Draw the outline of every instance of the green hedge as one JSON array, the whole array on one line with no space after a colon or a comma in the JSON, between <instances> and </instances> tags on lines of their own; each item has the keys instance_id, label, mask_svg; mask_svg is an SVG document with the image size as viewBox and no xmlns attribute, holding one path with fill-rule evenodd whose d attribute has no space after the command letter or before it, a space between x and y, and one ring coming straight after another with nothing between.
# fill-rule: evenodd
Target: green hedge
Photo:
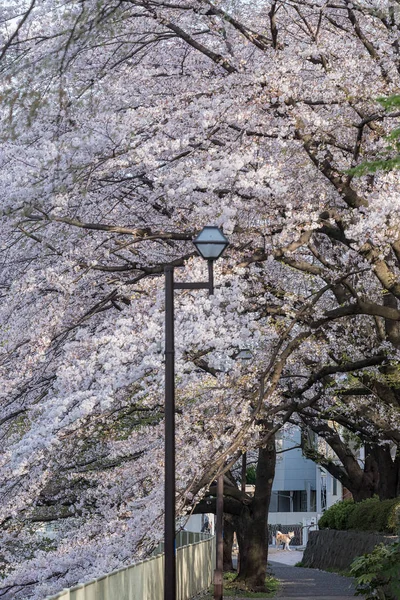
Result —
<instances>
[{"instance_id":1,"label":"green hedge","mask_svg":"<svg viewBox=\"0 0 400 600\"><path fill-rule=\"evenodd\" d=\"M351 513L355 506L354 500L344 500L336 503L326 510L323 514L318 524L320 529L326 528L333 529L344 530L348 528L347 523L348 515Z\"/></svg>"},{"instance_id":2,"label":"green hedge","mask_svg":"<svg viewBox=\"0 0 400 600\"><path fill-rule=\"evenodd\" d=\"M324 512L318 524L321 529L327 528L332 529L347 530L370 531L380 532L392 534L396 534L399 528L400 504L400 498L381 501L376 497L356 503L352 500L347 500L336 503Z\"/></svg>"}]
</instances>

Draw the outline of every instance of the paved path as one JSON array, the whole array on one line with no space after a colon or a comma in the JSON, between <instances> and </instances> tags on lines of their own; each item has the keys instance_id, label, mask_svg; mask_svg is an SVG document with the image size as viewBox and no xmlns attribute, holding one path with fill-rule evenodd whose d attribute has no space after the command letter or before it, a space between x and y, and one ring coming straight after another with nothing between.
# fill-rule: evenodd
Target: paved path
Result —
<instances>
[{"instance_id":1,"label":"paved path","mask_svg":"<svg viewBox=\"0 0 400 600\"><path fill-rule=\"evenodd\" d=\"M281 587L276 597L282 600L303 600L307 599L316 600L346 600L349 598L354 598L355 591L352 579L331 573L314 569L300 568L294 566L297 562L301 561L302 556L302 552L293 549L291 552L269 548L269 562L273 573L281 582Z\"/></svg>"},{"instance_id":2,"label":"paved path","mask_svg":"<svg viewBox=\"0 0 400 600\"><path fill-rule=\"evenodd\" d=\"M268 556L269 571L272 571L273 575L279 579L282 585L275 598L279 600L347 600L354 597L355 590L352 579L335 574L315 569L301 568L293 566L302 560L303 552L294 548L290 551L286 551L270 546ZM209 595L202 595L196 599L209 600L213 597ZM249 599L237 597L234 600L247 600Z\"/></svg>"},{"instance_id":3,"label":"paved path","mask_svg":"<svg viewBox=\"0 0 400 600\"><path fill-rule=\"evenodd\" d=\"M309 597L315 600L342 600L350 598L354 598L354 588L351 579L327 572L312 569L289 566L276 562L270 561L272 573L281 581L282 586L279 591L276 597L282 600L304 600Z\"/></svg>"}]
</instances>

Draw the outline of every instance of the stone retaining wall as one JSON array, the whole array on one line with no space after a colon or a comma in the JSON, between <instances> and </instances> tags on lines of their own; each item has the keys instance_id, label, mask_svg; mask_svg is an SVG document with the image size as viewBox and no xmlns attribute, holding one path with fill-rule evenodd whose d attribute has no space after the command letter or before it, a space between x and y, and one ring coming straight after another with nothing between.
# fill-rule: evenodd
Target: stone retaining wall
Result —
<instances>
[{"instance_id":1,"label":"stone retaining wall","mask_svg":"<svg viewBox=\"0 0 400 600\"><path fill-rule=\"evenodd\" d=\"M303 555L302 566L323 569L348 570L354 558L370 552L374 549L375 546L382 542L389 544L398 540L397 536L392 536L370 532L342 531L325 529L317 531L311 531L307 545Z\"/></svg>"}]
</instances>

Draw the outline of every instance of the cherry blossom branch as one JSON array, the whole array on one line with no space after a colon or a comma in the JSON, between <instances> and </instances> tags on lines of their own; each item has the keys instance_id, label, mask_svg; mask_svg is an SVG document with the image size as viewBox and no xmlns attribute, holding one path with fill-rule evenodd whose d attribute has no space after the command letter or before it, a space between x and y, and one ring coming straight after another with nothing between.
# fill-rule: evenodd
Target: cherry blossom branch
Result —
<instances>
[{"instance_id":1,"label":"cherry blossom branch","mask_svg":"<svg viewBox=\"0 0 400 600\"><path fill-rule=\"evenodd\" d=\"M4 45L0 52L0 61L3 59L7 51L10 47L15 39L17 38L19 33L22 29L24 25L31 13L36 4L36 0L31 0L30 4L24 15L17 25L15 29L7 41Z\"/></svg>"}]
</instances>

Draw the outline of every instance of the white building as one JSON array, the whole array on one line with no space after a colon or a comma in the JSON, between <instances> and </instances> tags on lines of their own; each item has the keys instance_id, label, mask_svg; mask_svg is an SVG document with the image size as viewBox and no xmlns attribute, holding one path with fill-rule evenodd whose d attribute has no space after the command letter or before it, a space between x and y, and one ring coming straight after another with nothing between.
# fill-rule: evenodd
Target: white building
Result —
<instances>
[{"instance_id":1,"label":"white building","mask_svg":"<svg viewBox=\"0 0 400 600\"><path fill-rule=\"evenodd\" d=\"M280 433L277 437L277 463L269 511L269 524L272 530L297 530L298 543L306 543L308 536L308 530L317 523L324 510L336 502L342 499L342 485L323 468L311 460L304 457L300 445L301 437L300 428L292 427ZM324 441L319 440L319 444L326 445ZM330 451L326 447L325 452Z\"/></svg>"},{"instance_id":2,"label":"white building","mask_svg":"<svg viewBox=\"0 0 400 600\"><path fill-rule=\"evenodd\" d=\"M325 509L342 499L342 485L324 469L314 462L304 457L300 448L301 434L299 428L294 426L277 433L277 462L272 494L269 509L269 523L272 534L278 529L285 532L291 530L296 530L297 544L305 544L308 536L308 530L314 527ZM192 515L186 523L185 528L190 531L201 531L204 524L204 515ZM214 524L213 515L209 514L208 518L213 532ZM325 445L322 441L312 437L313 442ZM246 491L251 493L253 486L246 486ZM332 451L327 447L322 449L327 453Z\"/></svg>"}]
</instances>

